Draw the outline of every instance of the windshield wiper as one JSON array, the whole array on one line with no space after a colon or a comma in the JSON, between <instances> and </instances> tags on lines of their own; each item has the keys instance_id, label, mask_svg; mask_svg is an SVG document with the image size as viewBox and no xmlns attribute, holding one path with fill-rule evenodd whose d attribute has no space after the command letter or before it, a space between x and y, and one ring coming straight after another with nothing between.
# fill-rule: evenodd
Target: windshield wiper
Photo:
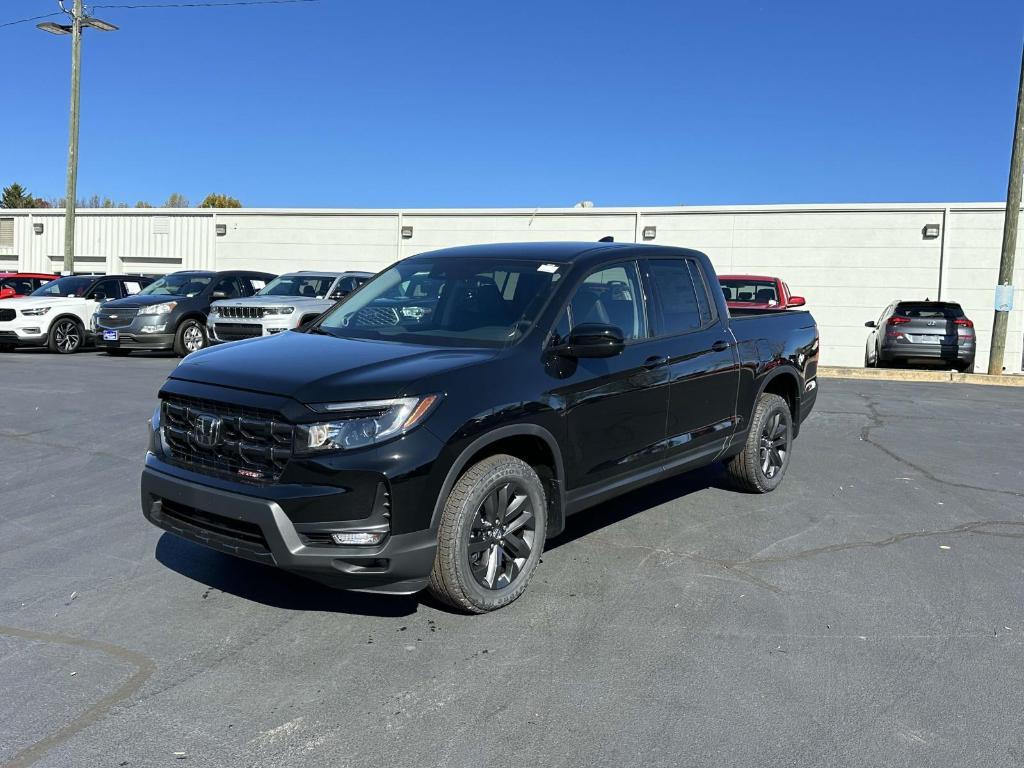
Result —
<instances>
[{"instance_id":1,"label":"windshield wiper","mask_svg":"<svg viewBox=\"0 0 1024 768\"><path fill-rule=\"evenodd\" d=\"M305 332L311 334L324 335L337 338L336 335L327 331L322 329L319 325L306 330Z\"/></svg>"}]
</instances>

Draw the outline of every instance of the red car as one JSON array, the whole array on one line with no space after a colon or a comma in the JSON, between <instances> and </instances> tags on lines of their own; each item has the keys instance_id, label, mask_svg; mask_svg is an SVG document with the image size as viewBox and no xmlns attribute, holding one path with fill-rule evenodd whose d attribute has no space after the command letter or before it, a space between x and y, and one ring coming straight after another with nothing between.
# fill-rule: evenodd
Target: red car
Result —
<instances>
[{"instance_id":1,"label":"red car","mask_svg":"<svg viewBox=\"0 0 1024 768\"><path fill-rule=\"evenodd\" d=\"M56 279L57 275L41 273L0 273L0 299L16 298L28 295L44 284Z\"/></svg>"},{"instance_id":2,"label":"red car","mask_svg":"<svg viewBox=\"0 0 1024 768\"><path fill-rule=\"evenodd\" d=\"M778 277L749 275L719 275L719 281L729 309L748 309L769 311L784 310L805 305L805 298L792 295L787 284Z\"/></svg>"}]
</instances>

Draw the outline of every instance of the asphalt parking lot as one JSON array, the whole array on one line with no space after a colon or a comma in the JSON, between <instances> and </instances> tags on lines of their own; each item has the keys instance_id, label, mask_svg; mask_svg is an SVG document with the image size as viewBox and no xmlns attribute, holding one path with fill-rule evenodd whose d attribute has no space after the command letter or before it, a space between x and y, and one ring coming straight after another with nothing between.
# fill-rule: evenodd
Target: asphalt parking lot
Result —
<instances>
[{"instance_id":1,"label":"asphalt parking lot","mask_svg":"<svg viewBox=\"0 0 1024 768\"><path fill-rule=\"evenodd\" d=\"M158 356L115 359L91 352L68 358L28 350L0 358L0 764L57 766L464 766L971 766L1024 764L1020 714L1024 683L1024 400L1019 389L893 382L823 380L818 405L796 445L789 476L776 493L758 497L731 492L718 468L676 478L583 513L550 546L527 595L507 609L478 618L452 614L425 598L389 598L336 592L181 541L149 525L139 512L138 479L156 389L176 360Z\"/></svg>"}]
</instances>

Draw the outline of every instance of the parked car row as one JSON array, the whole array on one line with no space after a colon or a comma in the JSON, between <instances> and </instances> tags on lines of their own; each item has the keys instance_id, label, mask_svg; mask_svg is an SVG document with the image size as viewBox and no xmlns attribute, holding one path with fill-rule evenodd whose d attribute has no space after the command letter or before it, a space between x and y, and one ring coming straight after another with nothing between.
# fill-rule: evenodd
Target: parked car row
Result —
<instances>
[{"instance_id":1,"label":"parked car row","mask_svg":"<svg viewBox=\"0 0 1024 768\"><path fill-rule=\"evenodd\" d=\"M125 355L134 350L172 350L181 357L214 343L277 333L306 324L370 278L371 272L300 272L277 276L269 273L245 270L212 271L188 270L163 276L78 274L62 276L23 273L0 275L0 352L27 346L48 346L51 351L69 355L92 343L112 355Z\"/></svg>"}]
</instances>

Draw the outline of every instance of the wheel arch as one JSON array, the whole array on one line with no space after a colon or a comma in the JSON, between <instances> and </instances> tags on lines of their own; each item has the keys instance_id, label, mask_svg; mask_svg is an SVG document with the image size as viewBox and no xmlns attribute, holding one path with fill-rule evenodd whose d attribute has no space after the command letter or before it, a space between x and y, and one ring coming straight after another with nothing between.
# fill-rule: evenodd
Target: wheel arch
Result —
<instances>
[{"instance_id":1,"label":"wheel arch","mask_svg":"<svg viewBox=\"0 0 1024 768\"><path fill-rule=\"evenodd\" d=\"M436 499L431 520L431 530L436 529L447 498L458 479L469 466L489 456L505 453L516 457L531 465L541 478L548 496L548 507L547 534L549 538L561 532L564 527L565 515L564 467L562 455L554 436L545 428L532 424L503 426L478 437L463 449L449 468Z\"/></svg>"},{"instance_id":2,"label":"wheel arch","mask_svg":"<svg viewBox=\"0 0 1024 768\"><path fill-rule=\"evenodd\" d=\"M758 399L765 393L779 395L787 402L791 414L794 437L799 432L800 394L799 378L795 369L787 366L776 369L766 376L762 382L755 400L755 407Z\"/></svg>"}]
</instances>

